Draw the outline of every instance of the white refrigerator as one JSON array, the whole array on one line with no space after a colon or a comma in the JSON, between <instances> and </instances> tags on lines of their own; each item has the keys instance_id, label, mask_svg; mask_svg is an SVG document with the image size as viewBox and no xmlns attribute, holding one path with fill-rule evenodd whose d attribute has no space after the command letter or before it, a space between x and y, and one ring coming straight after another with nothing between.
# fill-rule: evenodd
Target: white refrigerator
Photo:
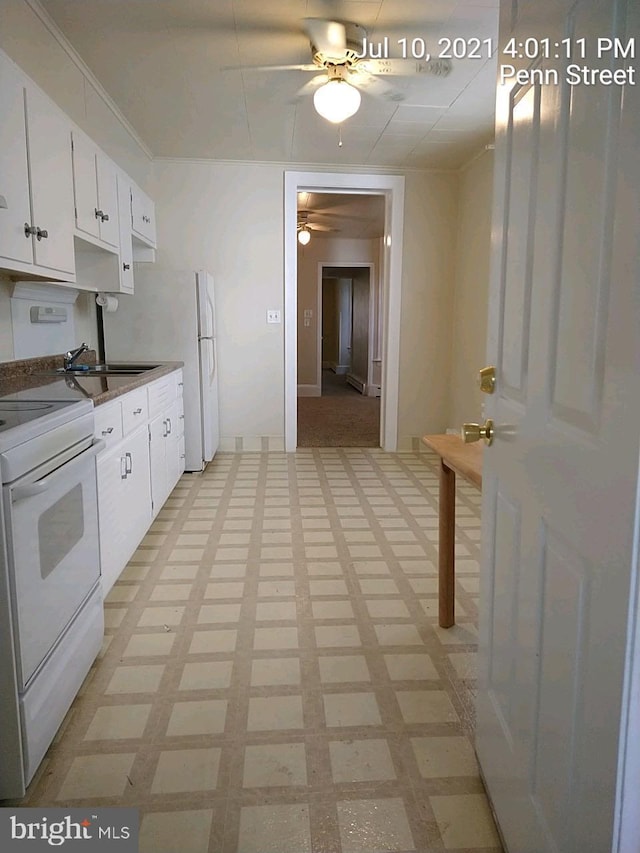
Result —
<instances>
[{"instance_id":1,"label":"white refrigerator","mask_svg":"<svg viewBox=\"0 0 640 853\"><path fill-rule=\"evenodd\" d=\"M185 467L187 471L200 471L212 460L219 445L219 424L215 310L213 279L209 272L159 269L139 265L136 269L134 295L119 295L119 305L115 312L102 312L106 361L183 361L184 369Z\"/></svg>"}]
</instances>

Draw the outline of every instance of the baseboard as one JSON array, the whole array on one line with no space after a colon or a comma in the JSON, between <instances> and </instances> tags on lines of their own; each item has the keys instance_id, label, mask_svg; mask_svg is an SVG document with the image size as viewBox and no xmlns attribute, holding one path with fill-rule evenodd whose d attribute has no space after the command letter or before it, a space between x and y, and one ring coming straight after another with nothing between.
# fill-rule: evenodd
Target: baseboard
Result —
<instances>
[{"instance_id":1,"label":"baseboard","mask_svg":"<svg viewBox=\"0 0 640 853\"><path fill-rule=\"evenodd\" d=\"M343 375L347 373L349 369L350 365L344 365L336 364L331 367L335 373L339 375Z\"/></svg>"},{"instance_id":2,"label":"baseboard","mask_svg":"<svg viewBox=\"0 0 640 853\"><path fill-rule=\"evenodd\" d=\"M361 394L366 395L367 393L367 388L366 383L354 375L348 372L346 379L347 383L357 389Z\"/></svg>"},{"instance_id":3,"label":"baseboard","mask_svg":"<svg viewBox=\"0 0 640 853\"><path fill-rule=\"evenodd\" d=\"M321 397L321 386L315 385L297 385L297 397Z\"/></svg>"},{"instance_id":4,"label":"baseboard","mask_svg":"<svg viewBox=\"0 0 640 853\"><path fill-rule=\"evenodd\" d=\"M284 441L284 436L271 435L263 436L233 436L221 437L219 449L219 452L226 453L265 452L284 452L285 448Z\"/></svg>"}]
</instances>

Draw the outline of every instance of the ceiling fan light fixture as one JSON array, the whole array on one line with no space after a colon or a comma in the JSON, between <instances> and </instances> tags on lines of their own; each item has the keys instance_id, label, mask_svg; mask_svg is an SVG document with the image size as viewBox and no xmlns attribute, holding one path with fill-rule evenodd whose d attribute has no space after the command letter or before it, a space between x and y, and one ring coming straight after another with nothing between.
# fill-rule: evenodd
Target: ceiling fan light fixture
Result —
<instances>
[{"instance_id":1,"label":"ceiling fan light fixture","mask_svg":"<svg viewBox=\"0 0 640 853\"><path fill-rule=\"evenodd\" d=\"M315 91L313 99L316 111L331 123L339 123L355 114L359 109L361 102L360 92L353 86L341 78L333 78Z\"/></svg>"},{"instance_id":2,"label":"ceiling fan light fixture","mask_svg":"<svg viewBox=\"0 0 640 853\"><path fill-rule=\"evenodd\" d=\"M311 236L310 232L306 226L303 226L298 232L298 241L301 245L305 246L310 242Z\"/></svg>"}]
</instances>

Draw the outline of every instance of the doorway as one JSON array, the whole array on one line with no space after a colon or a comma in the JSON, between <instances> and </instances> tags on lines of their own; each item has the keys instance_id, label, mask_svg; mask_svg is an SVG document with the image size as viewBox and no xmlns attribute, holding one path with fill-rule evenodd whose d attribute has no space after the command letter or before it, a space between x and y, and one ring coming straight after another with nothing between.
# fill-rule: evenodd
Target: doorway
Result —
<instances>
[{"instance_id":1,"label":"doorway","mask_svg":"<svg viewBox=\"0 0 640 853\"><path fill-rule=\"evenodd\" d=\"M297 357L298 325L297 274L298 268L296 228L297 221L298 193L304 191L329 193L383 195L385 199L385 230L381 263L381 279L383 311L381 345L382 392L380 426L380 445L391 453L397 449L400 311L404 193L404 178L399 176L317 172L285 172L285 449L289 452L295 451L297 444L297 418L298 396Z\"/></svg>"},{"instance_id":2,"label":"doorway","mask_svg":"<svg viewBox=\"0 0 640 853\"><path fill-rule=\"evenodd\" d=\"M313 386L299 386L297 413L298 447L380 447L380 385L372 382L374 356L378 355L375 333L381 309L375 267L373 263L327 265L319 262L317 274L317 323L313 327L316 338L316 376ZM301 332L311 331L311 326L303 325ZM304 365L298 364L299 374L303 373Z\"/></svg>"}]
</instances>

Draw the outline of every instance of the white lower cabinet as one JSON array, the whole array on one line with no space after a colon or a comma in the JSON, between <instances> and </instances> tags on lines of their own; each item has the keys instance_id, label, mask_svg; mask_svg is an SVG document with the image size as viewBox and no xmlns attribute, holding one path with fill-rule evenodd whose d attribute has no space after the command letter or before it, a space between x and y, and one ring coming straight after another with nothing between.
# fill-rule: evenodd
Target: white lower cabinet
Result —
<instances>
[{"instance_id":1,"label":"white lower cabinet","mask_svg":"<svg viewBox=\"0 0 640 853\"><path fill-rule=\"evenodd\" d=\"M95 436L106 441L107 446L97 458L98 502L103 595L108 594L184 471L184 443L182 389L182 371L179 370L97 407L95 411Z\"/></svg>"},{"instance_id":2,"label":"white lower cabinet","mask_svg":"<svg viewBox=\"0 0 640 853\"><path fill-rule=\"evenodd\" d=\"M98 497L103 595L107 594L117 579L148 529L151 519L150 471L147 428L142 424L118 444L100 454L97 463Z\"/></svg>"},{"instance_id":3,"label":"white lower cabinet","mask_svg":"<svg viewBox=\"0 0 640 853\"><path fill-rule=\"evenodd\" d=\"M183 414L182 395L178 393L178 383L183 379L181 370L149 386L149 403L150 417L149 428L151 472L152 513L155 517L178 481L184 470L183 425Z\"/></svg>"}]
</instances>

